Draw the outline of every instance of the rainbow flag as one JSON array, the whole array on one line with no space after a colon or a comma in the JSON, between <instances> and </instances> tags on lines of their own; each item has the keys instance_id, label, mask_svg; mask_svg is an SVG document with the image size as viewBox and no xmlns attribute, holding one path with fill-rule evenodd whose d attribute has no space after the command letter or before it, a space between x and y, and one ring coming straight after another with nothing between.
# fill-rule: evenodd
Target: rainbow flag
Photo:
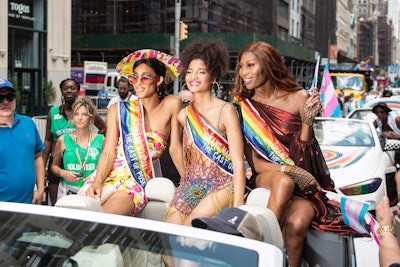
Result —
<instances>
[{"instance_id":1,"label":"rainbow flag","mask_svg":"<svg viewBox=\"0 0 400 267\"><path fill-rule=\"evenodd\" d=\"M364 59L363 60L365 64L369 64L370 61L371 63L372 57L373 56L369 56Z\"/></svg>"},{"instance_id":2,"label":"rainbow flag","mask_svg":"<svg viewBox=\"0 0 400 267\"><path fill-rule=\"evenodd\" d=\"M327 64L325 65L321 88L321 101L324 107L323 113L323 117L341 117L341 110L338 101L330 75Z\"/></svg>"}]
</instances>

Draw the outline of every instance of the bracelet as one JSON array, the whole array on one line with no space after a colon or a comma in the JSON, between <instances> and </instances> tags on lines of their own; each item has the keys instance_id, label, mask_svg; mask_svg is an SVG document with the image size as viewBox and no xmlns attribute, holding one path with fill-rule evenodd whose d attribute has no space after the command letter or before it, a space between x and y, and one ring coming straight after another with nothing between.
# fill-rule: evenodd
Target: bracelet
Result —
<instances>
[{"instance_id":1,"label":"bracelet","mask_svg":"<svg viewBox=\"0 0 400 267\"><path fill-rule=\"evenodd\" d=\"M394 226L390 225L386 225L384 226L380 226L377 231L377 234L380 235L384 232L388 232L394 234L392 235L396 236L396 232Z\"/></svg>"},{"instance_id":2,"label":"bracelet","mask_svg":"<svg viewBox=\"0 0 400 267\"><path fill-rule=\"evenodd\" d=\"M281 165L280 172L284 172L286 168L286 165Z\"/></svg>"}]
</instances>

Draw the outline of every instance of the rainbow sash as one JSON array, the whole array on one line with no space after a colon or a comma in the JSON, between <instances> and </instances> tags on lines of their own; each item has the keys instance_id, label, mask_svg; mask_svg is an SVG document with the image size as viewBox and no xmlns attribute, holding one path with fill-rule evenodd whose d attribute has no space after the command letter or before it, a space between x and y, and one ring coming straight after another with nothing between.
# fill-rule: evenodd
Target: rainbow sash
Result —
<instances>
[{"instance_id":1,"label":"rainbow sash","mask_svg":"<svg viewBox=\"0 0 400 267\"><path fill-rule=\"evenodd\" d=\"M186 111L189 128L190 133L194 143L201 153L213 162L223 171L228 174L233 175L233 168L231 158L229 152L229 148L227 140L215 130L205 122L194 108L192 104L187 107Z\"/></svg>"},{"instance_id":2,"label":"rainbow sash","mask_svg":"<svg viewBox=\"0 0 400 267\"><path fill-rule=\"evenodd\" d=\"M264 120L248 99L242 99L235 95L233 103L237 108L243 133L245 137L257 153L265 159L274 163L285 165L294 165L294 161L290 158L288 150L273 134Z\"/></svg>"},{"instance_id":3,"label":"rainbow sash","mask_svg":"<svg viewBox=\"0 0 400 267\"><path fill-rule=\"evenodd\" d=\"M120 131L122 136L124 156L127 162L130 172L137 182L144 188L148 181L154 177L154 171L150 152L147 144L147 140L144 125L144 116L143 107L140 99L136 99L125 102L121 102L119 106L120 122Z\"/></svg>"}]
</instances>

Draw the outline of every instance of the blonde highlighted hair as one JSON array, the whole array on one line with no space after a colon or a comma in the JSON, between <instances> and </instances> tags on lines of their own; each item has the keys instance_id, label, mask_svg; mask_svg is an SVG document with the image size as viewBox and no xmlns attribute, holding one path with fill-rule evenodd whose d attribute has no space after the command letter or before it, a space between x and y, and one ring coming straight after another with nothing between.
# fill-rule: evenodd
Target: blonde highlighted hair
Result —
<instances>
[{"instance_id":1,"label":"blonde highlighted hair","mask_svg":"<svg viewBox=\"0 0 400 267\"><path fill-rule=\"evenodd\" d=\"M74 115L78 108L82 107L80 106L85 106L90 117L90 122L93 123L94 121L94 119L97 114L97 110L92 100L88 97L78 97L75 101L72 107L72 116Z\"/></svg>"}]
</instances>

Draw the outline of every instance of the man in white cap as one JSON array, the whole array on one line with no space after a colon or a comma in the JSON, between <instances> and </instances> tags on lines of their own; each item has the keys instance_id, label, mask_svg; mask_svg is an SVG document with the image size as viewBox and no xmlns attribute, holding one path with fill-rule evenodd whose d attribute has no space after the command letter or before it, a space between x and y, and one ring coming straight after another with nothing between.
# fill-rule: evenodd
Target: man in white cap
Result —
<instances>
[{"instance_id":1,"label":"man in white cap","mask_svg":"<svg viewBox=\"0 0 400 267\"><path fill-rule=\"evenodd\" d=\"M44 188L44 181L45 171L42 153L44 146L37 129L32 119L26 116L19 115L15 112L16 106L16 91L12 83L4 79L0 79L0 175L0 201L26 203L41 204L43 198Z\"/></svg>"}]
</instances>

